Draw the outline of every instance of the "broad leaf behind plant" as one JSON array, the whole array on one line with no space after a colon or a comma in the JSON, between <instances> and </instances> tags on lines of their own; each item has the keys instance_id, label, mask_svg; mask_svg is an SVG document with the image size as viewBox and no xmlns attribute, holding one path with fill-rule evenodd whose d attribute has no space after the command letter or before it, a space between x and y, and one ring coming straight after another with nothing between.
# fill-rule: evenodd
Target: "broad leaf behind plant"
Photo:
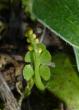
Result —
<instances>
[{"instance_id":1,"label":"broad leaf behind plant","mask_svg":"<svg viewBox=\"0 0 79 110\"><path fill-rule=\"evenodd\" d=\"M50 80L47 85L47 89L51 92L55 94L57 96L62 100L65 102L69 109L67 110L79 110L79 80L78 73L75 68L76 65L73 63L72 65L71 60L73 60L69 58L68 55L61 53L56 53L58 54L53 54L52 57L53 61L54 61L56 66L55 68L51 68L51 73L53 73Z\"/></svg>"}]
</instances>

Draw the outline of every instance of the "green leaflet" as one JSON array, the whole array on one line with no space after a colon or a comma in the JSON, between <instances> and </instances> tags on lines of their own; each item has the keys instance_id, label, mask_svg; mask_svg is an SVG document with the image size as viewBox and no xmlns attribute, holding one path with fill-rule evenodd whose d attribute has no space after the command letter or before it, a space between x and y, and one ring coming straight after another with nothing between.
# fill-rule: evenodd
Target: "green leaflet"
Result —
<instances>
[{"instance_id":1,"label":"green leaflet","mask_svg":"<svg viewBox=\"0 0 79 110\"><path fill-rule=\"evenodd\" d=\"M38 48L41 48L43 51L47 49L46 48L44 44L43 43L39 43L38 45L37 43Z\"/></svg>"},{"instance_id":2,"label":"green leaflet","mask_svg":"<svg viewBox=\"0 0 79 110\"><path fill-rule=\"evenodd\" d=\"M50 70L51 69L47 66L43 65L41 65L39 69L40 75L41 76L43 80L48 81L49 80L51 75Z\"/></svg>"},{"instance_id":3,"label":"green leaflet","mask_svg":"<svg viewBox=\"0 0 79 110\"><path fill-rule=\"evenodd\" d=\"M51 61L51 57L50 53L46 50L44 50L40 55L40 63L43 64L49 64Z\"/></svg>"},{"instance_id":4,"label":"green leaflet","mask_svg":"<svg viewBox=\"0 0 79 110\"><path fill-rule=\"evenodd\" d=\"M24 60L26 61L24 62L29 62L29 63L33 61L32 54L34 53L32 51L28 51L25 56Z\"/></svg>"},{"instance_id":5,"label":"green leaflet","mask_svg":"<svg viewBox=\"0 0 79 110\"><path fill-rule=\"evenodd\" d=\"M23 70L23 75L25 80L28 81L31 79L34 74L34 72L32 67L29 63L29 65L25 65L24 69Z\"/></svg>"}]
</instances>

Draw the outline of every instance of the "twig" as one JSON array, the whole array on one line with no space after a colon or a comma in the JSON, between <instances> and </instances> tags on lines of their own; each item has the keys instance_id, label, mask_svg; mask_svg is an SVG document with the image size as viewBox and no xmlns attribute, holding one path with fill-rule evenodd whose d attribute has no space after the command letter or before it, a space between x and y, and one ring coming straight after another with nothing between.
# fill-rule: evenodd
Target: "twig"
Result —
<instances>
[{"instance_id":1,"label":"twig","mask_svg":"<svg viewBox=\"0 0 79 110\"><path fill-rule=\"evenodd\" d=\"M60 110L64 110L64 104L62 103L60 103Z\"/></svg>"},{"instance_id":2,"label":"twig","mask_svg":"<svg viewBox=\"0 0 79 110\"><path fill-rule=\"evenodd\" d=\"M17 101L13 95L5 80L3 77L1 71L0 73L0 93L3 100L5 104L5 106L4 110L21 110L20 106L18 105Z\"/></svg>"},{"instance_id":3,"label":"twig","mask_svg":"<svg viewBox=\"0 0 79 110\"><path fill-rule=\"evenodd\" d=\"M45 36L46 28L45 26L42 33L42 34L40 38L40 42L43 42Z\"/></svg>"}]
</instances>

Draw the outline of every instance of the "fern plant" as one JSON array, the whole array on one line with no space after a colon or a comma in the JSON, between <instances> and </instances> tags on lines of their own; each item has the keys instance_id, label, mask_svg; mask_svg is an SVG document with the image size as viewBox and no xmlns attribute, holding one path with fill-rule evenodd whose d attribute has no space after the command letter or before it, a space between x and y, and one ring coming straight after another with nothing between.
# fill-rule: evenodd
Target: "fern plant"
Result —
<instances>
[{"instance_id":1,"label":"fern plant","mask_svg":"<svg viewBox=\"0 0 79 110\"><path fill-rule=\"evenodd\" d=\"M28 52L26 54L24 59L26 63L30 63L28 64L26 64L23 70L23 75L29 86L30 81L32 81L32 86L30 86L31 89L34 83L38 89L43 91L43 89L44 91L46 87L45 84L50 78L51 74L50 73L50 67L48 65L51 61L51 56L47 49L46 48L44 44L40 43L38 39L31 29L27 31L25 35L27 39L26 39L29 44L28 48Z\"/></svg>"}]
</instances>

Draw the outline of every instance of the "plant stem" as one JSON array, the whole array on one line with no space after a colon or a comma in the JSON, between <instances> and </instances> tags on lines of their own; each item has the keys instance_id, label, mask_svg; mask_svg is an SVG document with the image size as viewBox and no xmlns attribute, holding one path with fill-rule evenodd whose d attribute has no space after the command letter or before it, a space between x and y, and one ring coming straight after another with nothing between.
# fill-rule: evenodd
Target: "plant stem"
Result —
<instances>
[{"instance_id":1,"label":"plant stem","mask_svg":"<svg viewBox=\"0 0 79 110\"><path fill-rule=\"evenodd\" d=\"M39 58L39 54L35 52L34 57L34 61L35 73L35 83L38 89L42 90L46 89L45 88L41 80L41 78L39 72L40 61Z\"/></svg>"}]
</instances>

